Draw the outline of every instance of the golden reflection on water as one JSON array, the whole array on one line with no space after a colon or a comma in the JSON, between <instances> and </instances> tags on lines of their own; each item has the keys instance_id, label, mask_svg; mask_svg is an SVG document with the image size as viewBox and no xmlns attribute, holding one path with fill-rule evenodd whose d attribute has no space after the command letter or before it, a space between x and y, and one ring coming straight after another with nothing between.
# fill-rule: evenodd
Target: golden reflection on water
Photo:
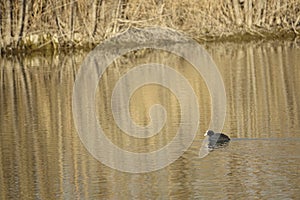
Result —
<instances>
[{"instance_id":1,"label":"golden reflection on water","mask_svg":"<svg viewBox=\"0 0 300 200\"><path fill-rule=\"evenodd\" d=\"M150 61L172 66L187 78L194 89L199 100L200 124L197 137L189 150L175 162L166 168L155 172L144 174L131 174L118 172L103 165L92 157L82 145L74 127L72 111L72 100L73 84L80 65L86 54L68 55L0 58L0 199L133 199L160 199L173 198L177 199L212 198L249 198L255 196L259 198L289 198L294 199L299 196L300 174L299 161L300 107L298 101L300 94L300 50L297 44L289 42L270 42L272 43L219 44L210 44L205 47L213 57L223 77L227 96L227 113L224 131L234 138L275 138L284 140L232 141L228 148L213 152L202 160L197 158L203 135L209 124L211 108L209 93L204 82L191 66L182 59L165 52L146 50L140 53L128 55L112 64L99 83L96 96L99 121L107 131L107 135L114 143L127 150L138 152L146 152L153 151L165 145L174 137L180 118L178 102L175 96L167 89L157 85L144 86L135 92L131 99L130 106L132 118L137 124L146 125L149 121L148 111L151 104L162 103L167 111L167 123L160 133L149 139L136 139L123 133L112 121L109 97L117 80L133 66Z\"/></svg>"},{"instance_id":2,"label":"golden reflection on water","mask_svg":"<svg viewBox=\"0 0 300 200\"><path fill-rule=\"evenodd\" d=\"M238 49L231 47L235 44L227 44L222 47L216 48L211 53L216 63L220 68L226 87L227 101L227 118L224 129L228 132L235 133L233 137L291 137L295 136L294 130L299 130L300 108L297 100L300 94L300 82L299 47L290 43L283 45L279 42L264 44L244 44L238 46Z\"/></svg>"},{"instance_id":3,"label":"golden reflection on water","mask_svg":"<svg viewBox=\"0 0 300 200\"><path fill-rule=\"evenodd\" d=\"M199 110L189 109L193 112L200 112L200 128L198 136L205 131L205 127L208 127L210 118L210 97L206 86L199 73L188 63L184 59L163 51L143 50L143 57L137 58L137 53L128 53L126 59L118 59L113 66L110 66L99 82L99 91L96 97L96 101L99 108L98 117L102 127L106 130L106 134L112 142L128 151L137 152L150 152L161 148L170 142L177 132L180 124L180 106L177 98L170 90L160 85L154 84L149 84L141 87L135 91L130 100L130 114L135 123L145 126L150 122L149 111L150 107L157 103L163 105L166 110L166 123L160 132L153 137L143 139L130 136L119 129L115 123L111 123L113 120L113 115L111 109L109 109L111 105L111 96L116 83L127 72L135 66L141 65L147 63L158 63L174 67L180 74L184 75L191 85L195 90L196 95L199 100ZM180 88L180 82L174 80L174 87ZM163 115L160 119L155 119L158 120L163 121ZM126 91L126 84L123 90ZM201 116L201 113L205 113L206 114ZM106 113L104 115L100 113Z\"/></svg>"}]
</instances>

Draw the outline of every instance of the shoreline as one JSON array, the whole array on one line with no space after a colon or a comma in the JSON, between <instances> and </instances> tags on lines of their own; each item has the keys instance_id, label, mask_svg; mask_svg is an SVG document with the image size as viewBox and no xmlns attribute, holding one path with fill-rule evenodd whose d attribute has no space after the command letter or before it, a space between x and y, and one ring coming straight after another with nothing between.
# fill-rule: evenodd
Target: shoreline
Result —
<instances>
[{"instance_id":1,"label":"shoreline","mask_svg":"<svg viewBox=\"0 0 300 200\"><path fill-rule=\"evenodd\" d=\"M25 42L22 42L20 46L14 47L9 46L5 47L1 47L0 52L1 55L8 55L29 54L39 52L54 52L85 51L90 51L106 39L91 42L86 40L74 42L70 41L66 41L59 43L56 36L51 36L48 34L47 36L43 35L37 36L30 36L25 38ZM191 37L196 41L200 44L214 42L240 42L263 41L267 41L280 40L278 41L287 40L300 40L300 35L291 30L275 30L273 31L264 31L258 32L258 31L238 33L225 33L221 36L209 35L202 35L198 36ZM30 38L35 38L34 40L30 40ZM186 35L190 37L192 36Z\"/></svg>"}]
</instances>

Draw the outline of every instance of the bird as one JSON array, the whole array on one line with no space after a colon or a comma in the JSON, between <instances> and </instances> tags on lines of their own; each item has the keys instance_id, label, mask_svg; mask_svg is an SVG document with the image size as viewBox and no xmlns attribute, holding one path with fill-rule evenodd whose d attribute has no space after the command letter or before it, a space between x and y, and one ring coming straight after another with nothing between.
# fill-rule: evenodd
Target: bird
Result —
<instances>
[{"instance_id":1,"label":"bird","mask_svg":"<svg viewBox=\"0 0 300 200\"><path fill-rule=\"evenodd\" d=\"M223 146L223 145L227 144L230 140L230 138L226 135L222 133L215 133L215 132L211 130L207 130L204 136L209 136L208 140L209 142L208 147L212 148L217 147Z\"/></svg>"}]
</instances>

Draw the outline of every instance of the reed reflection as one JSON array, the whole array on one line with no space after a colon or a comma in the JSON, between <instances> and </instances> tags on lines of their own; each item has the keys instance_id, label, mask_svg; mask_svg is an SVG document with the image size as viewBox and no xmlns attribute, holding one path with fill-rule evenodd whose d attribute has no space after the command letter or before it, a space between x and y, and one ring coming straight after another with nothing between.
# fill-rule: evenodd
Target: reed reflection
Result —
<instances>
[{"instance_id":1,"label":"reed reflection","mask_svg":"<svg viewBox=\"0 0 300 200\"><path fill-rule=\"evenodd\" d=\"M295 198L295 186L300 184L295 177L299 175L298 158L299 147L300 111L298 101L300 94L300 49L295 43L285 42L270 42L272 43L222 44L210 44L206 46L220 70L225 84L227 99L227 116L223 132L229 133L232 138L296 138L292 143L288 141L273 143L268 142L248 143L231 143L224 159L217 159L223 152L217 152L205 159L196 159L203 135L209 124L211 108L210 96L203 80L193 70L186 61L164 52L153 52L149 50L128 56L115 62L104 75L99 83L97 95L99 123L103 123L110 132L108 136L112 141L125 149L133 146L134 150L138 152L151 151L164 145L172 138L179 120L177 100L167 90L153 86L144 87L132 97L132 118L142 125L149 121L146 111L150 105L159 101L166 105L168 112L168 124L158 138L146 141L133 140L120 132L114 123L107 123L113 120L109 110L109 103L105 96L110 95L115 82L122 74L131 68L132 63L155 61L164 61L185 75L194 89L199 100L200 126L196 139L188 151L174 163L165 169L151 173L133 175L116 171L104 166L92 157L82 145L74 127L72 112L72 94L76 73L86 54L62 55L19 57L1 57L0 66L0 199L28 199L32 198L45 199L82 199L99 198L110 199L133 198L140 199L176 197L207 198L211 196L220 197L245 198L250 197L253 191L273 197L271 193L262 193L271 186L266 180L276 180L281 189L282 198ZM225 174L224 176L211 178L216 173ZM218 185L220 181L227 185L224 189ZM234 186L247 185L239 190ZM256 153L247 154L247 150ZM290 168L288 173L285 167ZM286 182L292 183L286 186Z\"/></svg>"}]
</instances>

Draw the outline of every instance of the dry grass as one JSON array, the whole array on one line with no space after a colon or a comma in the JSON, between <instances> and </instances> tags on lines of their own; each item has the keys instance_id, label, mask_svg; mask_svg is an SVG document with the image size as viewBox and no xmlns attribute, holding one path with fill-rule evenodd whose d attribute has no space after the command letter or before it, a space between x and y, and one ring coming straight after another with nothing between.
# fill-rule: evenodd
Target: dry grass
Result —
<instances>
[{"instance_id":1,"label":"dry grass","mask_svg":"<svg viewBox=\"0 0 300 200\"><path fill-rule=\"evenodd\" d=\"M0 30L1 32L0 43L2 51L48 48L55 49L63 47L83 47L87 45L93 45L115 34L126 30L131 27L163 26L175 29L183 32L198 40L213 40L221 38L227 38L231 36L248 34L263 37L270 34L277 34L279 29L282 33L293 33L299 36L300 18L300 0L217 0L213 1L199 0L184 0L180 1L166 0L62 0L30 0L24 1L1 1L0 6Z\"/></svg>"}]
</instances>

